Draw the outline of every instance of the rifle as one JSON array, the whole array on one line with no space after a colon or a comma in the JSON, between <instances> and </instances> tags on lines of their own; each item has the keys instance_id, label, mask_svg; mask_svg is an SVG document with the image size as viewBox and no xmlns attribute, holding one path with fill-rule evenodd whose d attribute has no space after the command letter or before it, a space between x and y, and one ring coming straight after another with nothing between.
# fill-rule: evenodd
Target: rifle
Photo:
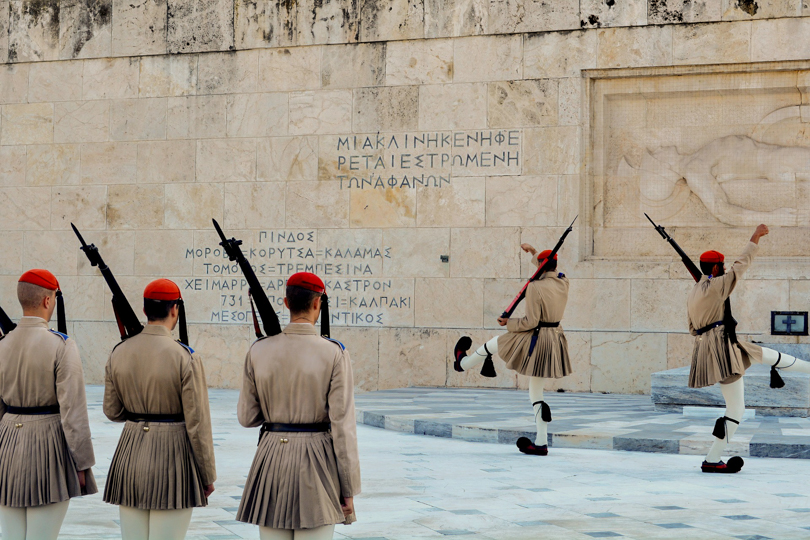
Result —
<instances>
[{"instance_id":1,"label":"rifle","mask_svg":"<svg viewBox=\"0 0 810 540\"><path fill-rule=\"evenodd\" d=\"M562 246L567 236L572 230L573 225L578 217L577 215L569 226L563 233L545 263L539 267L522 288L518 294L513 300L502 314L501 318L509 318L513 313L519 304L525 297L526 291L530 283L537 280L545 271L546 266L554 259L554 257Z\"/></svg>"},{"instance_id":2,"label":"rifle","mask_svg":"<svg viewBox=\"0 0 810 540\"><path fill-rule=\"evenodd\" d=\"M91 266L97 266L105 280L112 294L112 305L121 336L122 341L123 340L138 334L144 329L108 266L104 262L100 255L97 247L93 244L87 245L85 241L78 230L75 225L70 223L81 244L81 249L88 258Z\"/></svg>"},{"instance_id":3,"label":"rifle","mask_svg":"<svg viewBox=\"0 0 810 540\"><path fill-rule=\"evenodd\" d=\"M674 249L681 258L683 263L696 282L698 282L703 275L702 271L693 262L683 250L665 230L663 226L656 224L645 212L645 216L649 220L656 230ZM737 322L733 317L729 298L726 298L724 305L724 314L723 318L724 324L724 331L732 343L737 343L736 328Z\"/></svg>"},{"instance_id":4,"label":"rifle","mask_svg":"<svg viewBox=\"0 0 810 540\"><path fill-rule=\"evenodd\" d=\"M220 243L231 261L237 262L249 286L249 297L253 314L254 328L257 338L263 337L256 315L257 310L262 321L262 325L267 336L272 336L282 333L278 317L256 275L250 263L245 257L241 249L242 241L234 238L227 239L217 221L212 219L214 226L222 241Z\"/></svg>"},{"instance_id":5,"label":"rifle","mask_svg":"<svg viewBox=\"0 0 810 540\"><path fill-rule=\"evenodd\" d=\"M7 335L8 333L16 328L16 324L8 317L4 310L0 306L0 331L3 335Z\"/></svg>"}]
</instances>

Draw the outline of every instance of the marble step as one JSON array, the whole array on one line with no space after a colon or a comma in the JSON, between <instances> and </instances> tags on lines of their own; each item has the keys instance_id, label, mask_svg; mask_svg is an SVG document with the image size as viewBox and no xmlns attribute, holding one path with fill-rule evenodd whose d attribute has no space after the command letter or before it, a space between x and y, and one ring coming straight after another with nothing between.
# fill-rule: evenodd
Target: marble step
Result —
<instances>
[{"instance_id":1,"label":"marble step","mask_svg":"<svg viewBox=\"0 0 810 540\"><path fill-rule=\"evenodd\" d=\"M786 387L779 389L770 389L770 367L761 365L753 365L745 374L745 399L746 407L756 410L757 415L810 417L810 374L780 371ZM686 406L723 406L724 402L719 385L706 388L694 389L688 387L689 366L654 373L651 377L651 398L657 411L681 411ZM765 346L801 358L810 358L810 345L761 344Z\"/></svg>"}]
</instances>

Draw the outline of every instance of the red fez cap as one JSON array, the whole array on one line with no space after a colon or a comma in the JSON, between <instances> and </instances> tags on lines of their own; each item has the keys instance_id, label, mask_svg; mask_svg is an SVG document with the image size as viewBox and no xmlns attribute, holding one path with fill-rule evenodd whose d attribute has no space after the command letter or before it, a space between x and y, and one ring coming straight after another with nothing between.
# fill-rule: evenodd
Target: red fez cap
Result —
<instances>
[{"instance_id":1,"label":"red fez cap","mask_svg":"<svg viewBox=\"0 0 810 540\"><path fill-rule=\"evenodd\" d=\"M157 279L147 285L144 291L144 298L153 300L168 301L177 300L181 299L181 295L179 287L173 282L167 279Z\"/></svg>"},{"instance_id":2,"label":"red fez cap","mask_svg":"<svg viewBox=\"0 0 810 540\"><path fill-rule=\"evenodd\" d=\"M318 293L325 293L325 286L322 280L315 274L307 272L299 272L290 277L287 282L287 286L296 286Z\"/></svg>"},{"instance_id":3,"label":"red fez cap","mask_svg":"<svg viewBox=\"0 0 810 540\"><path fill-rule=\"evenodd\" d=\"M33 269L26 272L20 277L19 282L24 282L39 286L49 290L59 290L59 284L57 279L50 271L42 269Z\"/></svg>"},{"instance_id":4,"label":"red fez cap","mask_svg":"<svg viewBox=\"0 0 810 540\"><path fill-rule=\"evenodd\" d=\"M713 263L724 263L724 255L717 251L711 250L703 253L700 257L700 262Z\"/></svg>"},{"instance_id":5,"label":"red fez cap","mask_svg":"<svg viewBox=\"0 0 810 540\"><path fill-rule=\"evenodd\" d=\"M551 255L552 251L553 250L545 250L537 254L537 260L540 261L547 259ZM555 254L553 259L557 261L558 257L557 254Z\"/></svg>"}]
</instances>

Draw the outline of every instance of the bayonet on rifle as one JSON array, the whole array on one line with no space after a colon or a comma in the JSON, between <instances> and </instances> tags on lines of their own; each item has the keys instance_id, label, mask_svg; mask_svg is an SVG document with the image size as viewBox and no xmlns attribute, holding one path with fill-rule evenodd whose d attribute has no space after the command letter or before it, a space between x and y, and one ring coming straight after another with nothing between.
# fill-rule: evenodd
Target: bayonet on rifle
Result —
<instances>
[{"instance_id":1,"label":"bayonet on rifle","mask_svg":"<svg viewBox=\"0 0 810 540\"><path fill-rule=\"evenodd\" d=\"M646 213L644 214L654 227L659 234L670 244L680 257L683 263L696 282L699 282L704 273L697 267L684 251L665 230L663 226L656 224ZM729 298L726 298L724 305L724 312L723 321L724 331L732 343L737 343L736 328L737 322L733 317Z\"/></svg>"},{"instance_id":2,"label":"bayonet on rifle","mask_svg":"<svg viewBox=\"0 0 810 540\"><path fill-rule=\"evenodd\" d=\"M248 284L252 310L254 300L266 335L271 336L281 333L281 329L278 317L256 275L250 263L245 257L241 249L242 241L234 238L227 239L217 221L212 219L214 226L221 239L220 243L231 261L237 262ZM257 338L263 337L254 311L253 315L254 321L254 327Z\"/></svg>"},{"instance_id":3,"label":"bayonet on rifle","mask_svg":"<svg viewBox=\"0 0 810 540\"><path fill-rule=\"evenodd\" d=\"M578 217L577 215L569 226L563 233L549 256L546 263L539 267L526 283L501 316L503 318L509 318L513 313L520 302L524 299L528 286L531 282L535 281L545 272L545 268L549 261L553 260L554 257L562 246L568 234L573 231L573 225Z\"/></svg>"},{"instance_id":4,"label":"bayonet on rifle","mask_svg":"<svg viewBox=\"0 0 810 540\"><path fill-rule=\"evenodd\" d=\"M136 335L142 331L143 327L108 266L104 262L97 248L94 244L87 244L78 230L75 225L71 223L71 227L81 243L81 249L85 254L90 262L91 266L97 266L105 280L112 294L112 305L121 336L122 340Z\"/></svg>"}]
</instances>

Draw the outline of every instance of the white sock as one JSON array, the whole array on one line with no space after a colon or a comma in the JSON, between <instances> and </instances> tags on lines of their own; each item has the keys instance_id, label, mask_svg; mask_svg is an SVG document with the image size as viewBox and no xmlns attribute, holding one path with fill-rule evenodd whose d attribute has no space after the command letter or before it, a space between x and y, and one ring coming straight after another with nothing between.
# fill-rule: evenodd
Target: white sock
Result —
<instances>
[{"instance_id":1,"label":"white sock","mask_svg":"<svg viewBox=\"0 0 810 540\"><path fill-rule=\"evenodd\" d=\"M745 408L744 399L744 386L743 377L731 384L721 384L720 387L723 394L726 405L725 416L741 422ZM730 421L725 421L726 433L726 437L722 439L716 438L706 458L707 463L716 463L720 461L723 453L729 442L739 426L737 423Z\"/></svg>"},{"instance_id":2,"label":"white sock","mask_svg":"<svg viewBox=\"0 0 810 540\"><path fill-rule=\"evenodd\" d=\"M780 352L762 346L762 358L763 364L771 366L778 364L776 367L778 370L793 371L804 373L810 373L810 362L798 359L792 356L782 353L780 359Z\"/></svg>"},{"instance_id":3,"label":"white sock","mask_svg":"<svg viewBox=\"0 0 810 540\"><path fill-rule=\"evenodd\" d=\"M544 389L545 379L538 377L530 377L529 382L529 396L533 407L535 418L537 434L534 445L539 446L544 446L548 444L548 433L547 429L548 423L542 420L541 415L541 404L537 402L542 402Z\"/></svg>"},{"instance_id":4,"label":"white sock","mask_svg":"<svg viewBox=\"0 0 810 540\"><path fill-rule=\"evenodd\" d=\"M497 342L498 338L496 337L491 339L484 345L478 348L476 351L462 359L461 366L464 371L467 371L480 365L484 362L488 354L496 355L498 350Z\"/></svg>"}]
</instances>

